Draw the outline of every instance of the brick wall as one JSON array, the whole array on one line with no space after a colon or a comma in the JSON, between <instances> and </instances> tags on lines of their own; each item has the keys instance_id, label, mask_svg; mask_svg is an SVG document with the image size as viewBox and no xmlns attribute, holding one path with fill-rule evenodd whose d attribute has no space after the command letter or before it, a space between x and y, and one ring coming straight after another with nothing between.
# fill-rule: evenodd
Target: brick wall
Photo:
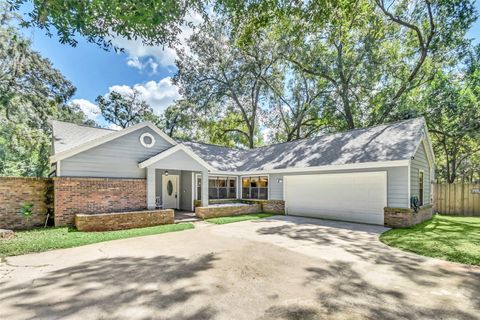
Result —
<instances>
[{"instance_id":1,"label":"brick wall","mask_svg":"<svg viewBox=\"0 0 480 320\"><path fill-rule=\"evenodd\" d=\"M76 214L90 214L144 210L147 208L146 199L146 179L124 179L102 178L73 178L59 177L54 179L54 196L55 226L62 226L74 223L74 218Z\"/></svg>"},{"instance_id":2,"label":"brick wall","mask_svg":"<svg viewBox=\"0 0 480 320\"><path fill-rule=\"evenodd\" d=\"M170 209L164 210L153 210L145 211L127 212L98 214L77 214L75 217L75 226L80 231L109 231L148 227L157 225L172 224L174 223L174 210Z\"/></svg>"},{"instance_id":3,"label":"brick wall","mask_svg":"<svg viewBox=\"0 0 480 320\"><path fill-rule=\"evenodd\" d=\"M281 200L266 200L244 199L229 199L225 200L219 199L210 199L209 204L235 203L259 204L261 205L261 212L277 214L285 214L285 201ZM201 205L201 202L199 200L195 200L194 203L195 207Z\"/></svg>"},{"instance_id":4,"label":"brick wall","mask_svg":"<svg viewBox=\"0 0 480 320\"><path fill-rule=\"evenodd\" d=\"M44 225L47 213L52 211L52 179L19 177L0 177L0 228L9 229L24 229L36 226ZM32 211L32 217L27 219L20 215L21 206L26 203L33 204Z\"/></svg>"},{"instance_id":5,"label":"brick wall","mask_svg":"<svg viewBox=\"0 0 480 320\"><path fill-rule=\"evenodd\" d=\"M403 228L412 226L432 218L433 212L433 205L425 205L427 206L422 206L418 212L416 212L412 209L408 208L390 208L388 207L384 208L384 225L391 228Z\"/></svg>"},{"instance_id":6,"label":"brick wall","mask_svg":"<svg viewBox=\"0 0 480 320\"><path fill-rule=\"evenodd\" d=\"M257 203L256 204L240 205L220 206L198 207L195 208L195 212L197 216L203 219L218 217L223 217L239 215L253 213L261 213L261 205Z\"/></svg>"}]
</instances>

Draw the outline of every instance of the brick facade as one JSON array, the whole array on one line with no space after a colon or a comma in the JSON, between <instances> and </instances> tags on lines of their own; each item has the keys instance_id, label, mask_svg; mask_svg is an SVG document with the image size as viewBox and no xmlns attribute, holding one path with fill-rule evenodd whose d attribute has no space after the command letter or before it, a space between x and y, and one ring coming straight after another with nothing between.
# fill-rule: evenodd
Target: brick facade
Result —
<instances>
[{"instance_id":1,"label":"brick facade","mask_svg":"<svg viewBox=\"0 0 480 320\"><path fill-rule=\"evenodd\" d=\"M0 177L0 229L26 229L35 226L40 226L44 225L48 213L52 213L52 179L19 177ZM32 204L32 214L31 218L27 219L20 214L21 209L23 204Z\"/></svg>"},{"instance_id":2,"label":"brick facade","mask_svg":"<svg viewBox=\"0 0 480 320\"><path fill-rule=\"evenodd\" d=\"M220 206L198 207L195 208L195 212L197 216L203 219L218 217L223 217L239 215L253 213L258 213L262 212L261 209L261 204L257 203L253 203L255 204L251 204Z\"/></svg>"},{"instance_id":3,"label":"brick facade","mask_svg":"<svg viewBox=\"0 0 480 320\"><path fill-rule=\"evenodd\" d=\"M391 228L403 228L412 226L432 218L433 212L433 205L425 205L427 206L422 206L418 212L416 212L412 209L408 208L390 208L388 207L384 208L384 225Z\"/></svg>"},{"instance_id":4,"label":"brick facade","mask_svg":"<svg viewBox=\"0 0 480 320\"><path fill-rule=\"evenodd\" d=\"M209 204L235 203L259 204L261 205L261 212L277 214L285 214L285 201L281 200L265 200L243 199L231 199L225 200L217 199L209 200ZM202 205L199 200L195 200L194 203L195 207Z\"/></svg>"},{"instance_id":5,"label":"brick facade","mask_svg":"<svg viewBox=\"0 0 480 320\"><path fill-rule=\"evenodd\" d=\"M121 230L135 228L140 228L174 223L174 209L166 209L164 210L154 210L144 211L126 212L97 214L77 214L75 217L75 226L80 231L106 231Z\"/></svg>"},{"instance_id":6,"label":"brick facade","mask_svg":"<svg viewBox=\"0 0 480 320\"><path fill-rule=\"evenodd\" d=\"M124 212L142 210L146 210L147 206L146 199L146 179L125 179L103 178L69 178L59 177L54 179L54 197L55 225L60 226L74 224L74 218L76 214L91 214L117 212Z\"/></svg>"}]
</instances>

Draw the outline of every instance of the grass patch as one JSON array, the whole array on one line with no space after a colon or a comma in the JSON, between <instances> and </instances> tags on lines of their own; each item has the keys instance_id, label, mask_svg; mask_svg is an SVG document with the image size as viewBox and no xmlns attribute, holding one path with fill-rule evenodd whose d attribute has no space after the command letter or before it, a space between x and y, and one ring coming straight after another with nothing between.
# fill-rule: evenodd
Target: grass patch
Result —
<instances>
[{"instance_id":1,"label":"grass patch","mask_svg":"<svg viewBox=\"0 0 480 320\"><path fill-rule=\"evenodd\" d=\"M381 241L391 246L423 255L466 264L476 265L480 265L480 217L459 217L435 215L432 219L409 228L388 230L379 237Z\"/></svg>"},{"instance_id":2,"label":"grass patch","mask_svg":"<svg viewBox=\"0 0 480 320\"><path fill-rule=\"evenodd\" d=\"M254 214L249 214L233 216L226 217L222 217L205 219L205 221L215 224L225 224L243 221L254 220L269 217L274 215L275 214L261 213L256 213Z\"/></svg>"},{"instance_id":3,"label":"grass patch","mask_svg":"<svg viewBox=\"0 0 480 320\"><path fill-rule=\"evenodd\" d=\"M142 236L159 234L176 231L180 231L194 228L193 224L189 223L182 223L178 224L163 225L150 227L124 230L103 232L81 232L71 227L41 228L25 231L17 231L13 239L0 241L0 257L5 256L10 256L36 252L48 251L53 249L68 248L101 242L112 240Z\"/></svg>"}]
</instances>

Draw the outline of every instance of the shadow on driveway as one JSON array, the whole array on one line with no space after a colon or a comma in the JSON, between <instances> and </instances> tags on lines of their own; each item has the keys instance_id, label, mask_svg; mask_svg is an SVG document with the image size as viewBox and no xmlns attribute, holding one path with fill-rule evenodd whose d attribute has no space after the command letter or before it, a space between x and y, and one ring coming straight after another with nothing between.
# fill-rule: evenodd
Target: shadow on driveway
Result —
<instances>
[{"instance_id":1,"label":"shadow on driveway","mask_svg":"<svg viewBox=\"0 0 480 320\"><path fill-rule=\"evenodd\" d=\"M137 318L152 318L151 310L160 312L175 305L180 306L189 302L194 296L207 293L191 284L183 285L184 280L194 278L201 272L210 269L216 258L213 254L206 254L194 260L189 260L171 256L159 256L151 258L118 257L112 258L104 258L83 263L51 272L42 277L24 285L3 287L0 296L4 304L14 305L14 314L6 313L1 316L2 320L20 316L25 319L61 319L73 316L79 318L83 315L88 319L88 311L93 311L96 317L109 318L128 318L121 306L128 306L128 311ZM189 310L185 313L172 314L170 318L179 319L211 319L215 314L215 310L207 306L196 310Z\"/></svg>"},{"instance_id":2,"label":"shadow on driveway","mask_svg":"<svg viewBox=\"0 0 480 320\"><path fill-rule=\"evenodd\" d=\"M314 245L323 252L327 261L317 266L305 268L309 275L305 281L304 286L315 286L317 291L318 306L303 306L298 304L273 306L266 313L284 319L316 319L320 315L314 312L316 308L329 318L412 319L480 319L480 268L433 259L394 249L380 242L378 236L388 229L380 226L288 216L278 216L256 222L261 226L256 231L259 235L288 238L307 246Z\"/></svg>"}]
</instances>

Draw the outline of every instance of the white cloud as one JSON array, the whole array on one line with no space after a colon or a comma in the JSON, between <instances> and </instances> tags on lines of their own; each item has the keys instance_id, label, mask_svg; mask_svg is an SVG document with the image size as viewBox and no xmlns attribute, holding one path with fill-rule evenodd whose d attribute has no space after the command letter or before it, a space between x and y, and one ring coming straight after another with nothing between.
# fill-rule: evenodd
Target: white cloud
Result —
<instances>
[{"instance_id":1,"label":"white cloud","mask_svg":"<svg viewBox=\"0 0 480 320\"><path fill-rule=\"evenodd\" d=\"M160 114L169 106L176 100L180 98L180 93L179 95L178 89L171 81L171 77L166 77L157 82L152 80L145 83L136 84L132 87L127 85L116 85L109 88L109 92L116 91L122 94L131 94L135 88L141 94L143 99L152 107L156 114Z\"/></svg>"},{"instance_id":2,"label":"white cloud","mask_svg":"<svg viewBox=\"0 0 480 320\"><path fill-rule=\"evenodd\" d=\"M158 66L167 67L175 66L175 60L177 56L175 49L170 48L166 46L147 46L142 43L141 39L132 39L130 40L123 37L116 37L111 40L113 45L123 49L128 56L127 61L127 65L138 69L142 71L149 71L156 74ZM186 39L192 35L193 29L188 24L192 24L194 26L199 25L203 20L201 15L197 13L187 15L186 19L187 23L180 28L181 32L178 36L178 48L186 48Z\"/></svg>"},{"instance_id":3,"label":"white cloud","mask_svg":"<svg viewBox=\"0 0 480 320\"><path fill-rule=\"evenodd\" d=\"M95 120L96 120L101 113L99 107L93 103L85 99L75 99L71 101L73 102L71 103L78 105L80 109L84 112L88 119Z\"/></svg>"},{"instance_id":4,"label":"white cloud","mask_svg":"<svg viewBox=\"0 0 480 320\"><path fill-rule=\"evenodd\" d=\"M108 130L109 129L116 130L121 130L122 128L122 127L113 123L111 123L107 125Z\"/></svg>"}]
</instances>

